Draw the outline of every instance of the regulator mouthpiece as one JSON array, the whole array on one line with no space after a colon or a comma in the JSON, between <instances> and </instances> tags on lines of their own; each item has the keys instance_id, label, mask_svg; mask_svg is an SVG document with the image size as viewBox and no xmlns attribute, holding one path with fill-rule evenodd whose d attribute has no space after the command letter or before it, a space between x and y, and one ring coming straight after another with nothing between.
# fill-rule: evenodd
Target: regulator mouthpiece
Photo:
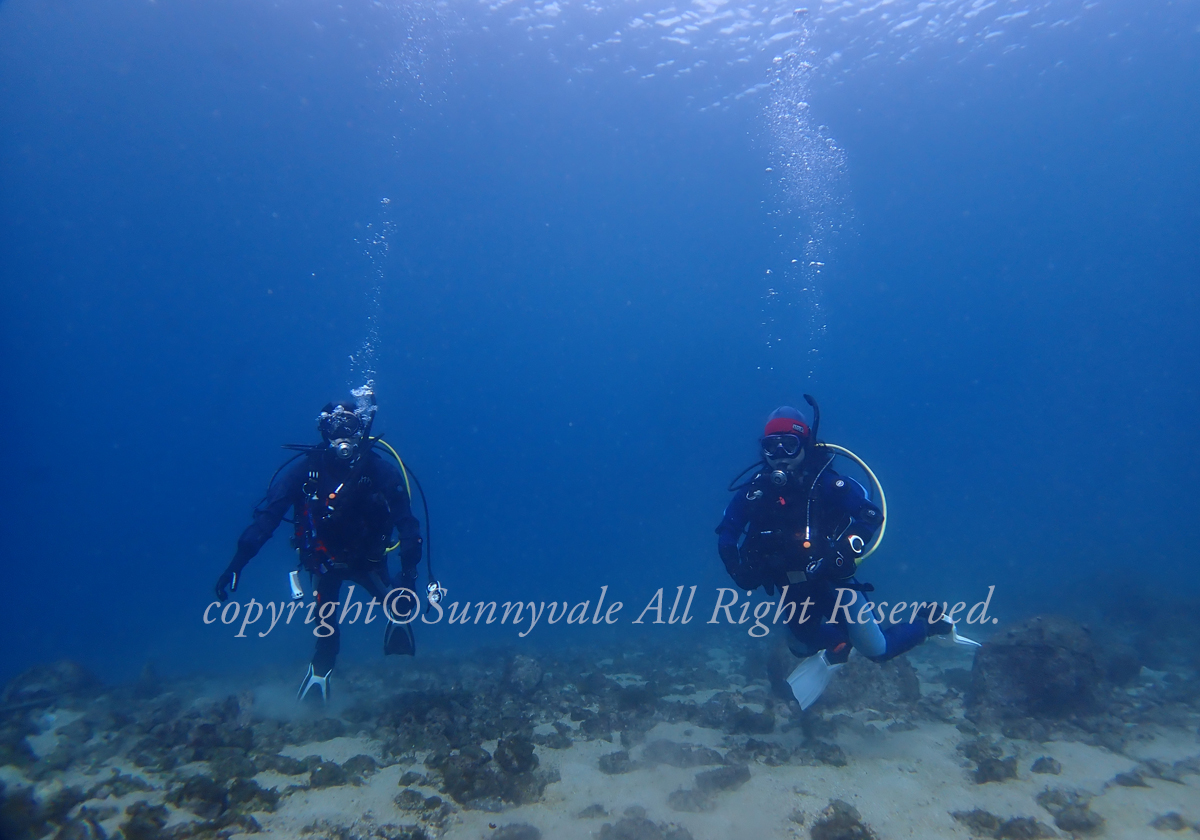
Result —
<instances>
[{"instance_id":1,"label":"regulator mouthpiece","mask_svg":"<svg viewBox=\"0 0 1200 840\"><path fill-rule=\"evenodd\" d=\"M781 470L774 470L770 475L771 482L776 486L783 487L787 482L787 475L785 471Z\"/></svg>"},{"instance_id":2,"label":"regulator mouthpiece","mask_svg":"<svg viewBox=\"0 0 1200 840\"><path fill-rule=\"evenodd\" d=\"M349 460L354 457L357 447L353 441L347 439L337 440L332 442L332 448L339 459L345 460Z\"/></svg>"}]
</instances>

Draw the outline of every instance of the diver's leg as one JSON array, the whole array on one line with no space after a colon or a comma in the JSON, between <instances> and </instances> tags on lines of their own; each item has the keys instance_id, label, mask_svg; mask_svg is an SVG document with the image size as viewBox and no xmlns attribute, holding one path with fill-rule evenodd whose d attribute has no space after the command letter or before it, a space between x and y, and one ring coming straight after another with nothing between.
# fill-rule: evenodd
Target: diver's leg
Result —
<instances>
[{"instance_id":1,"label":"diver's leg","mask_svg":"<svg viewBox=\"0 0 1200 840\"><path fill-rule=\"evenodd\" d=\"M885 641L884 649L878 654L868 656L874 661L880 663L885 662L914 648L926 641L929 634L929 624L922 619L915 622L892 625L882 631L882 635Z\"/></svg>"},{"instance_id":2,"label":"diver's leg","mask_svg":"<svg viewBox=\"0 0 1200 840\"><path fill-rule=\"evenodd\" d=\"M786 679L793 695L802 709L807 709L820 697L836 671L848 658L850 647L845 625L827 622L825 614L811 615L802 623L798 620L802 614L798 611L788 623L789 632L788 643L790 651L801 659ZM799 591L793 595L790 591L788 601L795 600L800 603L802 594L806 597L811 593Z\"/></svg>"},{"instance_id":3,"label":"diver's leg","mask_svg":"<svg viewBox=\"0 0 1200 840\"><path fill-rule=\"evenodd\" d=\"M312 663L313 672L323 676L333 669L340 647L340 628L337 622L336 610L325 623L333 628L332 634L325 636L317 636ZM332 570L318 577L317 592L317 614L326 603L338 601L340 590L345 576L340 572Z\"/></svg>"},{"instance_id":4,"label":"diver's leg","mask_svg":"<svg viewBox=\"0 0 1200 840\"><path fill-rule=\"evenodd\" d=\"M841 613L848 638L853 648L866 657L874 659L886 653L887 645L885 635L878 626L873 613L869 613L865 621L859 621L860 610L867 602L866 596L860 591L853 590L854 598L846 613ZM846 614L853 620L849 623L843 620Z\"/></svg>"},{"instance_id":5,"label":"diver's leg","mask_svg":"<svg viewBox=\"0 0 1200 840\"><path fill-rule=\"evenodd\" d=\"M353 579L375 598L386 605L383 610L384 624L383 650L385 655L415 655L415 641L410 624L397 624L389 619L392 611L404 614L407 609L419 609L419 605L410 598L398 598L391 602L385 602L392 585L385 561L377 564L371 564L358 572Z\"/></svg>"},{"instance_id":6,"label":"diver's leg","mask_svg":"<svg viewBox=\"0 0 1200 840\"><path fill-rule=\"evenodd\" d=\"M310 697L319 697L322 703L328 703L330 694L330 679L340 645L340 634L336 612L327 619L323 619L325 625L332 628L332 632L326 636L317 636L313 658L297 693L297 699L302 701ZM337 601L343 577L340 572L330 571L318 577L316 596L316 611L319 616L322 607L327 603ZM325 628L318 624L323 633Z\"/></svg>"}]
</instances>

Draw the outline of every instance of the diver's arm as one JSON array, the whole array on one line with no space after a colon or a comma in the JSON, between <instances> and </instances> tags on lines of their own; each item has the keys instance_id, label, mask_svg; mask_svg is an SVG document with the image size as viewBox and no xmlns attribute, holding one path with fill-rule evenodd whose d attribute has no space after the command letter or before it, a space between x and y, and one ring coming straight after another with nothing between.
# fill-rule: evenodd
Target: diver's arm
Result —
<instances>
[{"instance_id":1,"label":"diver's arm","mask_svg":"<svg viewBox=\"0 0 1200 840\"><path fill-rule=\"evenodd\" d=\"M398 469L388 462L381 459L377 464L384 494L388 504L393 527L398 535L400 544L401 576L406 585L416 580L418 567L422 552L422 541L419 521L412 515L410 499Z\"/></svg>"},{"instance_id":2,"label":"diver's arm","mask_svg":"<svg viewBox=\"0 0 1200 840\"><path fill-rule=\"evenodd\" d=\"M866 498L865 491L859 483L831 472L822 483L822 489L829 504L842 515L834 520L837 524L828 536L830 549L820 557L813 560L805 570L810 577L829 580L843 580L854 576L859 561L882 523L881 509Z\"/></svg>"},{"instance_id":3,"label":"diver's arm","mask_svg":"<svg viewBox=\"0 0 1200 840\"><path fill-rule=\"evenodd\" d=\"M757 574L742 561L739 548L739 543L749 519L749 510L743 493L740 489L726 509L724 517L716 530L718 537L718 552L729 575L740 588L750 590L760 585Z\"/></svg>"},{"instance_id":4,"label":"diver's arm","mask_svg":"<svg viewBox=\"0 0 1200 840\"><path fill-rule=\"evenodd\" d=\"M252 523L243 532L239 538L235 555L218 581L216 591L218 598L223 601L227 596L226 589L236 590L239 577L243 569L271 537L286 513L298 497L308 472L308 460L304 457L269 488L267 495L254 511Z\"/></svg>"}]
</instances>

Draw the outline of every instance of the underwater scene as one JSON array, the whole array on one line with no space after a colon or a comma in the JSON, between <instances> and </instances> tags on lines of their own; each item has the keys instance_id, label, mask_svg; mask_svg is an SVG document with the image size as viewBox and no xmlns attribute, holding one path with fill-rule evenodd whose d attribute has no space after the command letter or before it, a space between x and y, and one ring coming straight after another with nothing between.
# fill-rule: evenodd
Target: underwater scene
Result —
<instances>
[{"instance_id":1,"label":"underwater scene","mask_svg":"<svg viewBox=\"0 0 1200 840\"><path fill-rule=\"evenodd\" d=\"M1178 0L0 0L0 272L8 427L0 661L0 840L850 840L1200 837L1200 1Z\"/></svg>"}]
</instances>

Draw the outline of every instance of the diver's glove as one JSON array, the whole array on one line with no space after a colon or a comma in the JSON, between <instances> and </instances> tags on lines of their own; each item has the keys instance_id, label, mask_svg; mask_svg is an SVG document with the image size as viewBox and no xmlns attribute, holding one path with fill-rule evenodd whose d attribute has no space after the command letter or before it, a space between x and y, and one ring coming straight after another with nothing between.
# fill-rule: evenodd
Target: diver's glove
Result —
<instances>
[{"instance_id":1,"label":"diver's glove","mask_svg":"<svg viewBox=\"0 0 1200 840\"><path fill-rule=\"evenodd\" d=\"M222 602L226 601L228 597L228 591L232 591L236 592L239 579L239 573L228 568L220 575L214 589L217 599Z\"/></svg>"},{"instance_id":2,"label":"diver's glove","mask_svg":"<svg viewBox=\"0 0 1200 840\"><path fill-rule=\"evenodd\" d=\"M760 575L752 568L741 560L740 554L736 545L719 544L718 550L727 572L739 588L749 591L754 589L761 585Z\"/></svg>"},{"instance_id":3,"label":"diver's glove","mask_svg":"<svg viewBox=\"0 0 1200 840\"><path fill-rule=\"evenodd\" d=\"M417 579L418 575L416 567L409 569L402 569L398 582L399 587L409 590L416 594Z\"/></svg>"},{"instance_id":4,"label":"diver's glove","mask_svg":"<svg viewBox=\"0 0 1200 840\"><path fill-rule=\"evenodd\" d=\"M854 576L856 568L855 561L845 558L840 552L835 553L811 560L804 569L807 578L814 580L837 581Z\"/></svg>"}]
</instances>

